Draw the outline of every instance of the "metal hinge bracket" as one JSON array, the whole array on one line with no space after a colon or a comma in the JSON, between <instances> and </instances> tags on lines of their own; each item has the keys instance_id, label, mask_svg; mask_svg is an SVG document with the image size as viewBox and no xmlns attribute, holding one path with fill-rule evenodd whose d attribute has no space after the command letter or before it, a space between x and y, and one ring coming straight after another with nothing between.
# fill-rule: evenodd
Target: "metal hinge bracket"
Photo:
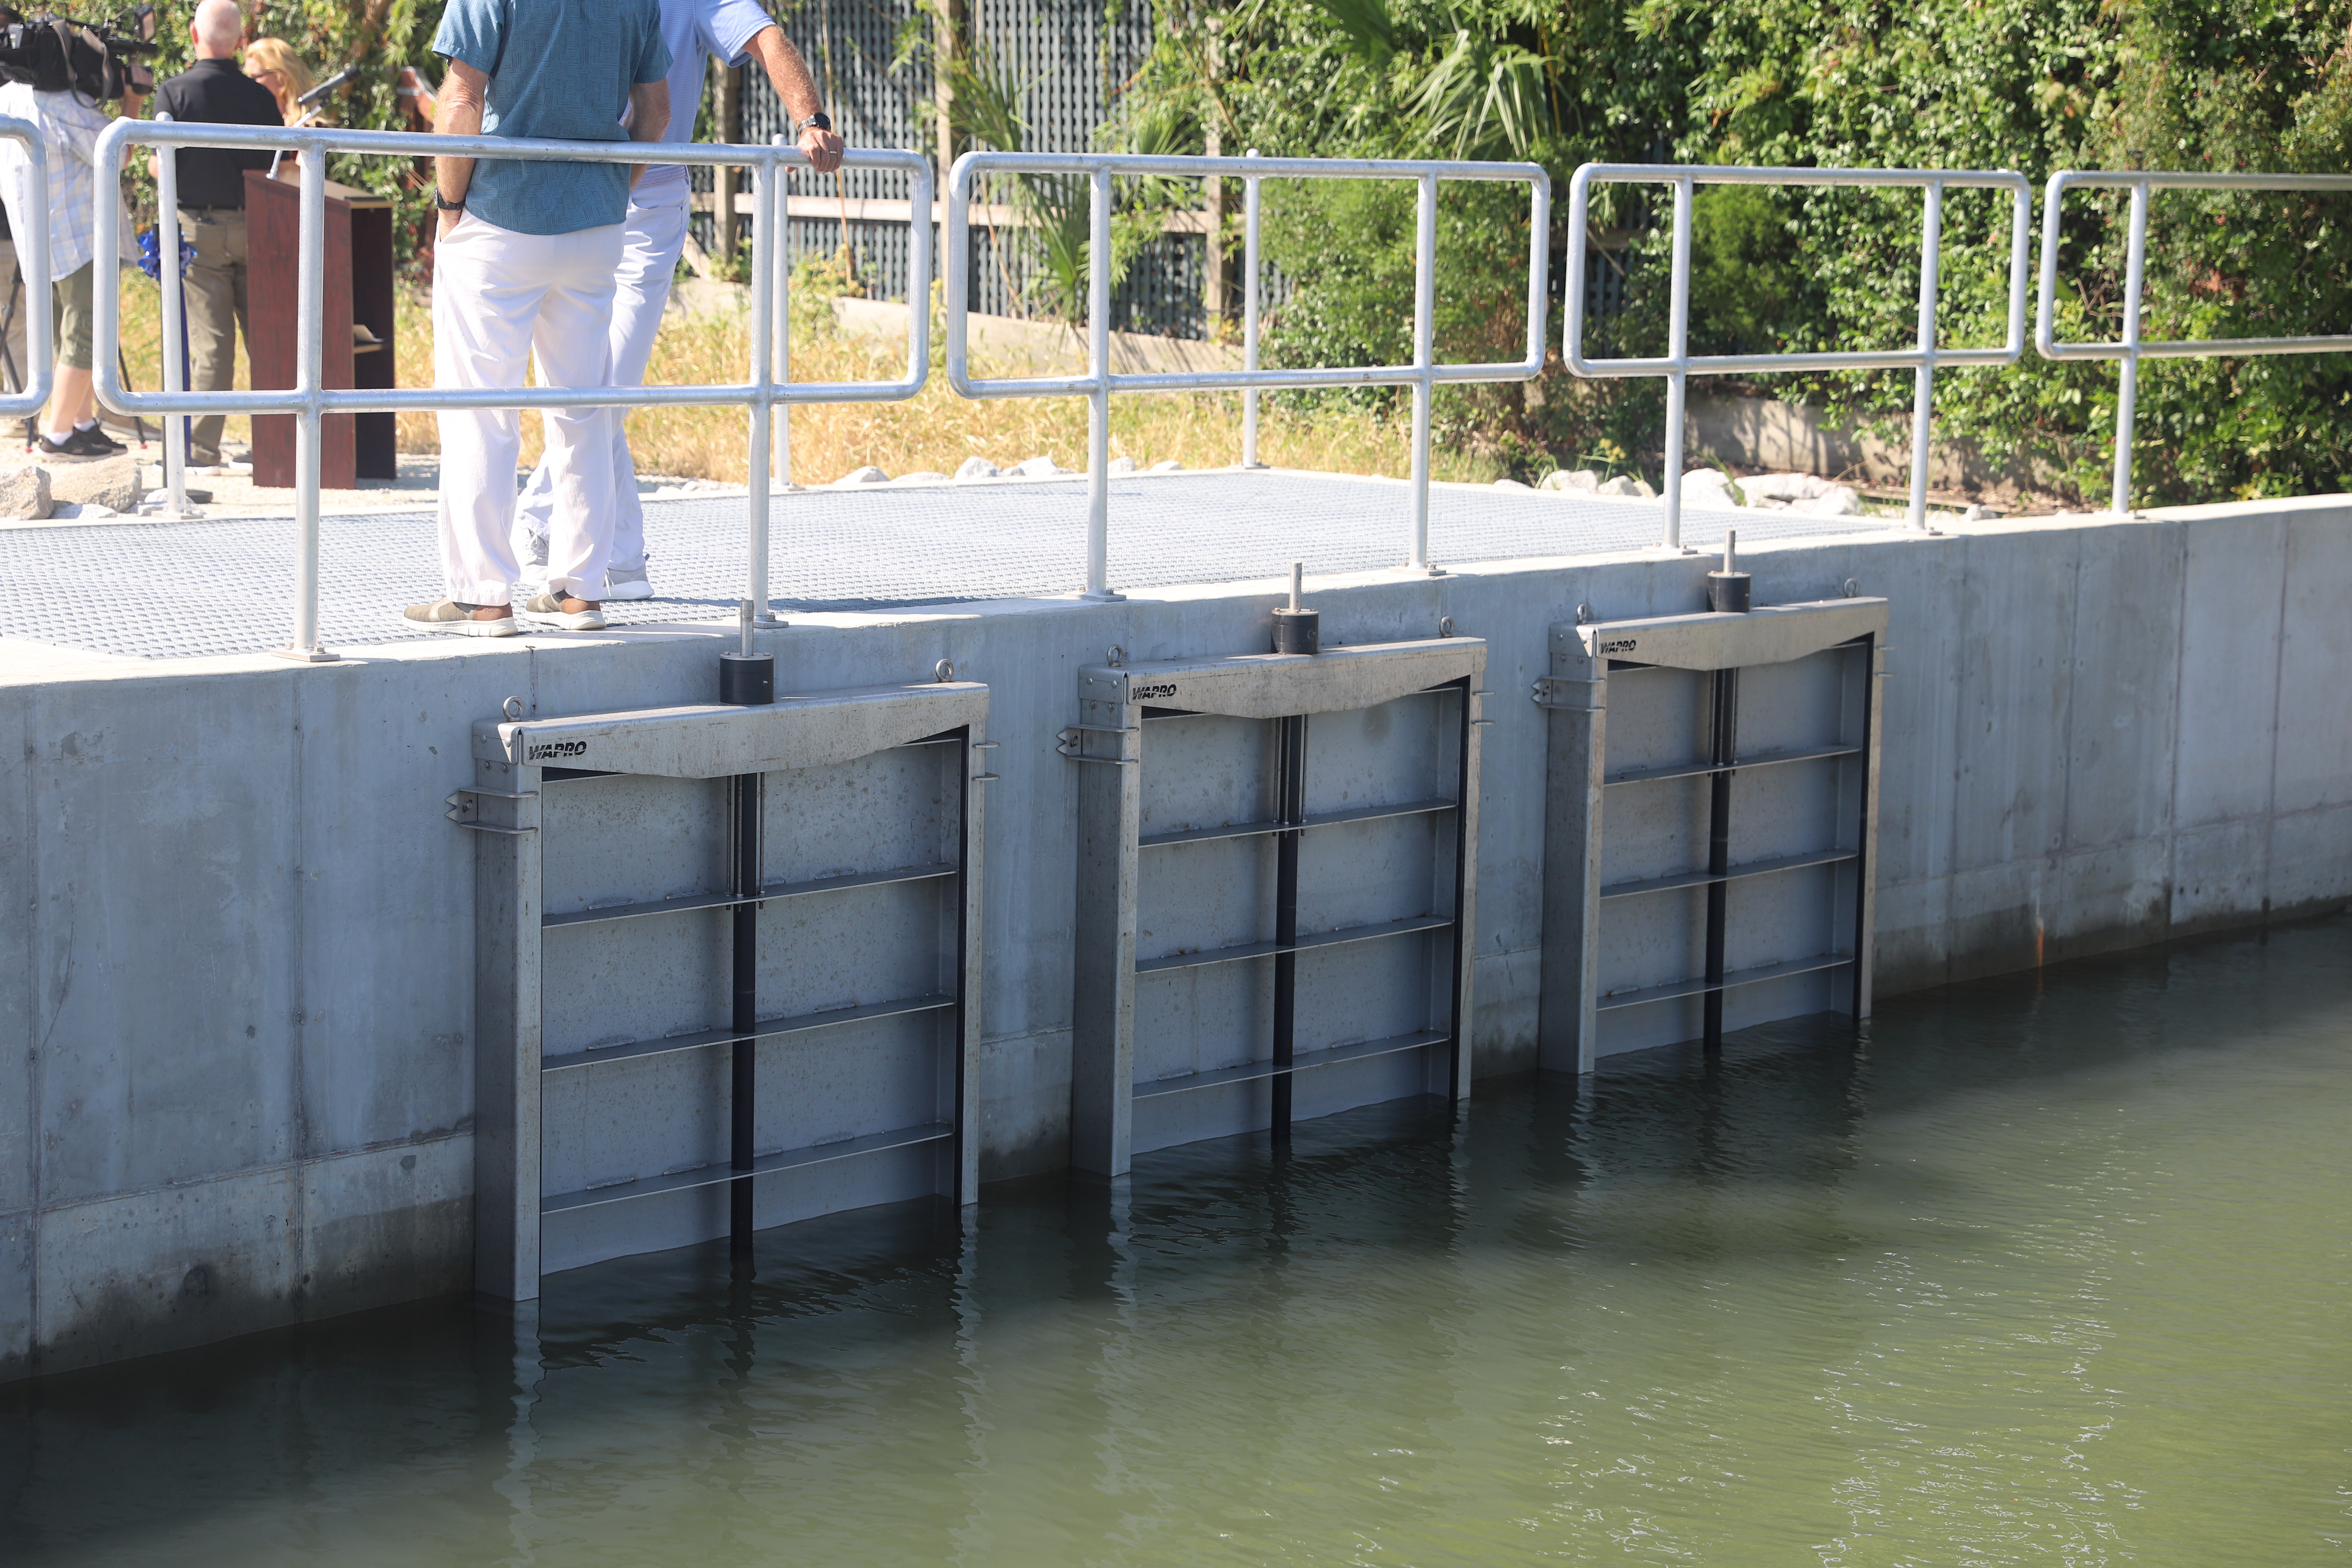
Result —
<instances>
[{"instance_id":1,"label":"metal hinge bracket","mask_svg":"<svg viewBox=\"0 0 2352 1568\"><path fill-rule=\"evenodd\" d=\"M519 837L537 831L536 823L519 827L482 821L482 803L486 800L536 803L539 797L535 792L514 793L477 787L460 788L446 798L445 805L450 808L444 814L448 820L467 830ZM525 809L518 805L514 813L520 816Z\"/></svg>"},{"instance_id":2,"label":"metal hinge bracket","mask_svg":"<svg viewBox=\"0 0 2352 1568\"><path fill-rule=\"evenodd\" d=\"M1139 765L1139 759L1101 757L1086 754L1079 750L1085 734L1091 733L1123 735L1138 733L1137 727L1115 727L1075 723L1057 731L1055 749L1058 754L1074 761L1118 765Z\"/></svg>"},{"instance_id":3,"label":"metal hinge bracket","mask_svg":"<svg viewBox=\"0 0 2352 1568\"><path fill-rule=\"evenodd\" d=\"M1578 711L1594 711L1605 710L1605 681L1598 678L1543 677L1533 681L1531 699L1538 706L1549 710ZM1571 687L1584 689L1570 691Z\"/></svg>"}]
</instances>

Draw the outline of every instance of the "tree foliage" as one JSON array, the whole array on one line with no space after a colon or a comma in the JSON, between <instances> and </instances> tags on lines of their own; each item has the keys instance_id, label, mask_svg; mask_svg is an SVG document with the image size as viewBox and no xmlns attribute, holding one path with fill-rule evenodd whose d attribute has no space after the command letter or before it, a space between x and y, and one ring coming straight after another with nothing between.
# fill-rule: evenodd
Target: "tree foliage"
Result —
<instances>
[{"instance_id":1,"label":"tree foliage","mask_svg":"<svg viewBox=\"0 0 2352 1568\"><path fill-rule=\"evenodd\" d=\"M2333 172L2352 168L2351 0L1178 0L1161 12L1160 48L1128 99L1130 113L1183 120L1197 147L1213 123L1226 146L1289 154L1528 159L1549 168L1559 191L1584 160L2020 170L2037 184L2057 167ZM1906 344L1915 335L1921 203L1917 194L1707 187L1695 204L1692 338L1700 351ZM2142 368L2137 452L2138 501L2209 500L2352 488L2352 361L2316 356L2152 362ZM2161 194L2152 206L2144 337L2218 339L2352 331L2352 282L2344 265L2352 205L2341 196ZM1266 250L1296 289L1270 328L1269 351L1297 362L1390 359L1409 344L1412 193L1408 186L1267 184ZM2029 353L2014 370L1948 370L1938 380L1939 439L1969 440L1996 460L2036 468L2051 489L2102 499L2117 375L2112 364L2049 363ZM1533 388L1465 389L1447 397L1453 438L1484 441L1527 470L1597 456L1655 463L1663 404L1653 384L1571 382L1556 371ZM1513 280L1526 255L1525 212L1504 187L1444 186L1439 341L1444 357L1509 357L1524 326ZM1944 344L1998 343L2004 329L2010 239L2007 200L1986 192L1947 196L1939 310ZM1593 225L1625 273L1626 308L1601 327L1594 347L1637 353L1664 345L1668 212L1662 194L1623 184L1596 190ZM2093 192L2070 198L2062 237L2062 335L2113 339L2120 331L2125 198ZM1769 390L1872 420L1908 408L1909 373L1772 378ZM1569 241L1555 220L1555 279Z\"/></svg>"}]
</instances>

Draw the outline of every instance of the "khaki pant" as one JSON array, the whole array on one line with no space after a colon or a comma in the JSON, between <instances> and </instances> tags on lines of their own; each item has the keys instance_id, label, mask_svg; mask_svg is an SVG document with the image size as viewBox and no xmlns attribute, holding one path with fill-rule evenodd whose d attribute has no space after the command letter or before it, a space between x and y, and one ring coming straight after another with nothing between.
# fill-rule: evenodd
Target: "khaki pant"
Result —
<instances>
[{"instance_id":1,"label":"khaki pant","mask_svg":"<svg viewBox=\"0 0 2352 1568\"><path fill-rule=\"evenodd\" d=\"M246 213L236 209L182 209L179 213L184 233L196 251L184 283L190 362L190 391L223 391L234 387L236 336L243 331L251 351L247 310L247 228ZM191 466L208 466L218 462L225 416L210 415L193 421L188 456Z\"/></svg>"}]
</instances>

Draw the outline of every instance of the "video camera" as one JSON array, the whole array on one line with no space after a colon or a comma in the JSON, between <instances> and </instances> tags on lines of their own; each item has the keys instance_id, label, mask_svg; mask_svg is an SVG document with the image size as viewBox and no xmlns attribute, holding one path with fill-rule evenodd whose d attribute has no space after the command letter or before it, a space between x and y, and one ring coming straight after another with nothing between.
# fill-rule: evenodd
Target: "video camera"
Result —
<instances>
[{"instance_id":1,"label":"video camera","mask_svg":"<svg viewBox=\"0 0 2352 1568\"><path fill-rule=\"evenodd\" d=\"M47 13L29 19L0 4L0 81L26 82L40 92L73 91L95 102L118 99L127 90L147 93L153 89L152 71L137 60L156 54L157 16L152 5L143 4L104 23L91 24Z\"/></svg>"}]
</instances>

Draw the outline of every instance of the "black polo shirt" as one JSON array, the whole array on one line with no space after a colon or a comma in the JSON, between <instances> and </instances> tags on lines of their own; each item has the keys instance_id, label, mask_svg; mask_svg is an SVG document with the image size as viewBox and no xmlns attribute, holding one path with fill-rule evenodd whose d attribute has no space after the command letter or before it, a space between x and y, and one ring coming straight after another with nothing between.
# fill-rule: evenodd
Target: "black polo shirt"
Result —
<instances>
[{"instance_id":1,"label":"black polo shirt","mask_svg":"<svg viewBox=\"0 0 2352 1568\"><path fill-rule=\"evenodd\" d=\"M245 75L235 59L199 59L185 71L163 83L157 91L154 108L179 121L278 127L285 123L274 94L257 80ZM195 148L177 152L177 200L184 207L241 207L245 206L244 171L268 168L270 153Z\"/></svg>"}]
</instances>

